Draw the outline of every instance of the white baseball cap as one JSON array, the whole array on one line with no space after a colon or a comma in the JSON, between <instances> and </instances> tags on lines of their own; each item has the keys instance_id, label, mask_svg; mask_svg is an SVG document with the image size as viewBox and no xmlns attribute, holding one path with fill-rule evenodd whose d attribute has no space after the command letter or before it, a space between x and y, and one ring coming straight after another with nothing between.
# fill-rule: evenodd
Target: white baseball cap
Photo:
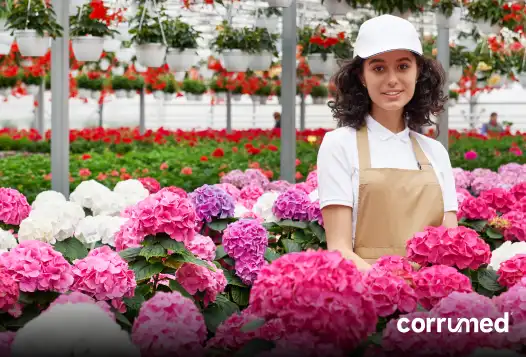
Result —
<instances>
[{"instance_id":1,"label":"white baseball cap","mask_svg":"<svg viewBox=\"0 0 526 357\"><path fill-rule=\"evenodd\" d=\"M378 54L395 50L406 50L411 51L418 55L423 55L422 45L417 31L412 23L400 17L391 15L382 15L365 21L361 26L356 40L354 46L354 57L358 56L364 59L374 56Z\"/></svg>"}]
</instances>

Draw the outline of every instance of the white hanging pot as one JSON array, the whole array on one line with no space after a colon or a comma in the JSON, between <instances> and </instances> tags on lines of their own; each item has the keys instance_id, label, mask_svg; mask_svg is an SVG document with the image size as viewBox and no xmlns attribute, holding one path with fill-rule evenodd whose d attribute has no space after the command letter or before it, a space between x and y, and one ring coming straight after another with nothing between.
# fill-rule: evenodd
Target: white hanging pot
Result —
<instances>
[{"instance_id":1,"label":"white hanging pot","mask_svg":"<svg viewBox=\"0 0 526 357\"><path fill-rule=\"evenodd\" d=\"M323 4L326 9L329 13L330 15L337 16L341 16L345 15L352 10L352 7L344 0L324 0Z\"/></svg>"},{"instance_id":2,"label":"white hanging pot","mask_svg":"<svg viewBox=\"0 0 526 357\"><path fill-rule=\"evenodd\" d=\"M457 7L455 9L454 7L452 14L449 18L445 16L442 12L436 12L435 17L435 19L437 27L455 28L460 24L461 18L461 9Z\"/></svg>"},{"instance_id":3,"label":"white hanging pot","mask_svg":"<svg viewBox=\"0 0 526 357\"><path fill-rule=\"evenodd\" d=\"M116 57L119 62L129 63L132 59L135 54L135 50L132 48L120 48L115 54Z\"/></svg>"},{"instance_id":4,"label":"white hanging pot","mask_svg":"<svg viewBox=\"0 0 526 357\"><path fill-rule=\"evenodd\" d=\"M33 95L37 95L39 91L40 87L37 85L27 85L27 90L28 94Z\"/></svg>"},{"instance_id":5,"label":"white hanging pot","mask_svg":"<svg viewBox=\"0 0 526 357\"><path fill-rule=\"evenodd\" d=\"M250 55L250 59L249 68L254 71L264 71L269 69L272 63L272 60L273 56L271 52L265 51L264 52L257 54L252 54Z\"/></svg>"},{"instance_id":6,"label":"white hanging pot","mask_svg":"<svg viewBox=\"0 0 526 357\"><path fill-rule=\"evenodd\" d=\"M49 49L51 42L50 37L46 35L42 36L38 35L35 30L17 30L14 34L21 55L25 57L41 57L45 56Z\"/></svg>"},{"instance_id":7,"label":"white hanging pot","mask_svg":"<svg viewBox=\"0 0 526 357\"><path fill-rule=\"evenodd\" d=\"M201 94L196 94L188 93L186 94L188 101L194 101L199 102L203 100L203 95Z\"/></svg>"},{"instance_id":8,"label":"white hanging pot","mask_svg":"<svg viewBox=\"0 0 526 357\"><path fill-rule=\"evenodd\" d=\"M9 32L1 32L0 30L0 45L4 45L10 48L12 44L14 41L14 36L11 36Z\"/></svg>"},{"instance_id":9,"label":"white hanging pot","mask_svg":"<svg viewBox=\"0 0 526 357\"><path fill-rule=\"evenodd\" d=\"M152 92L154 98L159 100L163 98L164 96L164 92L159 90L155 90L154 92L153 90L153 94Z\"/></svg>"},{"instance_id":10,"label":"white hanging pot","mask_svg":"<svg viewBox=\"0 0 526 357\"><path fill-rule=\"evenodd\" d=\"M313 104L316 105L324 105L326 102L327 98L321 97L312 97Z\"/></svg>"},{"instance_id":11,"label":"white hanging pot","mask_svg":"<svg viewBox=\"0 0 526 357\"><path fill-rule=\"evenodd\" d=\"M137 61L134 65L136 72L141 73L143 73L147 71L148 67L143 66L139 63Z\"/></svg>"},{"instance_id":12,"label":"white hanging pot","mask_svg":"<svg viewBox=\"0 0 526 357\"><path fill-rule=\"evenodd\" d=\"M225 100L226 98L226 93L224 92L216 92L215 95L217 99L221 100Z\"/></svg>"},{"instance_id":13,"label":"white hanging pot","mask_svg":"<svg viewBox=\"0 0 526 357\"><path fill-rule=\"evenodd\" d=\"M120 76L124 75L125 71L125 68L118 66L119 67L114 67L111 69L111 73L116 76Z\"/></svg>"},{"instance_id":14,"label":"white hanging pot","mask_svg":"<svg viewBox=\"0 0 526 357\"><path fill-rule=\"evenodd\" d=\"M91 90L90 93L91 98L95 100L98 100L99 99L101 95L101 91L93 90Z\"/></svg>"},{"instance_id":15,"label":"white hanging pot","mask_svg":"<svg viewBox=\"0 0 526 357\"><path fill-rule=\"evenodd\" d=\"M522 87L526 89L526 72L522 72L524 73L520 73L518 76L519 81Z\"/></svg>"},{"instance_id":16,"label":"white hanging pot","mask_svg":"<svg viewBox=\"0 0 526 357\"><path fill-rule=\"evenodd\" d=\"M91 94L90 91L84 88L79 88L78 91L78 97L83 98L88 98L90 95Z\"/></svg>"},{"instance_id":17,"label":"white hanging pot","mask_svg":"<svg viewBox=\"0 0 526 357\"><path fill-rule=\"evenodd\" d=\"M176 81L183 81L185 77L186 73L187 72L176 72L175 74L174 72L174 77Z\"/></svg>"},{"instance_id":18,"label":"white hanging pot","mask_svg":"<svg viewBox=\"0 0 526 357\"><path fill-rule=\"evenodd\" d=\"M1 96L8 97L11 90L8 88L0 88L0 94Z\"/></svg>"},{"instance_id":19,"label":"white hanging pot","mask_svg":"<svg viewBox=\"0 0 526 357\"><path fill-rule=\"evenodd\" d=\"M167 47L162 44L158 43L150 43L146 44L136 45L136 54L138 62L144 66L153 68L157 68L162 66L164 62L167 50Z\"/></svg>"},{"instance_id":20,"label":"white hanging pot","mask_svg":"<svg viewBox=\"0 0 526 357\"><path fill-rule=\"evenodd\" d=\"M128 99L132 99L136 97L137 93L137 92L133 90L131 91L127 91L126 95Z\"/></svg>"},{"instance_id":21,"label":"white hanging pot","mask_svg":"<svg viewBox=\"0 0 526 357\"><path fill-rule=\"evenodd\" d=\"M267 17L263 16L258 18L257 17L255 26L259 28L265 28L270 33L274 33L277 31L280 18L276 16Z\"/></svg>"},{"instance_id":22,"label":"white hanging pot","mask_svg":"<svg viewBox=\"0 0 526 357\"><path fill-rule=\"evenodd\" d=\"M269 7L289 7L292 2L292 0L267 0Z\"/></svg>"},{"instance_id":23,"label":"white hanging pot","mask_svg":"<svg viewBox=\"0 0 526 357\"><path fill-rule=\"evenodd\" d=\"M462 77L463 73L463 67L461 66L455 65L450 67L448 74L449 83L451 84L454 83L458 83Z\"/></svg>"},{"instance_id":24,"label":"white hanging pot","mask_svg":"<svg viewBox=\"0 0 526 357\"><path fill-rule=\"evenodd\" d=\"M205 80L209 80L213 77L214 73L214 71L206 67L202 67L199 69L199 73L203 78Z\"/></svg>"},{"instance_id":25,"label":"white hanging pot","mask_svg":"<svg viewBox=\"0 0 526 357\"><path fill-rule=\"evenodd\" d=\"M195 49L186 49L182 50L178 49L168 49L166 57L166 61L171 71L176 72L185 72L191 69L198 62L199 58L197 54Z\"/></svg>"},{"instance_id":26,"label":"white hanging pot","mask_svg":"<svg viewBox=\"0 0 526 357\"><path fill-rule=\"evenodd\" d=\"M3 44L0 44L0 55L6 55L10 53L11 47Z\"/></svg>"},{"instance_id":27,"label":"white hanging pot","mask_svg":"<svg viewBox=\"0 0 526 357\"><path fill-rule=\"evenodd\" d=\"M121 99L126 97L126 93L127 94L125 90L119 89L121 90L115 90L114 94L116 98L117 98Z\"/></svg>"},{"instance_id":28,"label":"white hanging pot","mask_svg":"<svg viewBox=\"0 0 526 357\"><path fill-rule=\"evenodd\" d=\"M259 104L262 105L266 105L267 103L268 97L264 96L259 96Z\"/></svg>"},{"instance_id":29,"label":"white hanging pot","mask_svg":"<svg viewBox=\"0 0 526 357\"><path fill-rule=\"evenodd\" d=\"M172 93L164 93L164 101L170 101L174 98L174 94Z\"/></svg>"},{"instance_id":30,"label":"white hanging pot","mask_svg":"<svg viewBox=\"0 0 526 357\"><path fill-rule=\"evenodd\" d=\"M327 54L327 58L325 62L321 54L312 54L307 56L307 61L310 70L312 74L327 75L332 75L336 71L337 67L337 63L334 54Z\"/></svg>"},{"instance_id":31,"label":"white hanging pot","mask_svg":"<svg viewBox=\"0 0 526 357\"><path fill-rule=\"evenodd\" d=\"M104 40L103 50L106 52L108 52L112 53L116 52L120 49L121 41L118 39L113 38L109 37L105 37Z\"/></svg>"},{"instance_id":32,"label":"white hanging pot","mask_svg":"<svg viewBox=\"0 0 526 357\"><path fill-rule=\"evenodd\" d=\"M246 72L249 66L251 58L250 54L237 49L227 50L223 52L223 67L229 72Z\"/></svg>"},{"instance_id":33,"label":"white hanging pot","mask_svg":"<svg viewBox=\"0 0 526 357\"><path fill-rule=\"evenodd\" d=\"M72 49L75 57L77 61L86 62L93 62L98 61L101 57L103 51L104 43L104 37L87 36L77 37L72 38Z\"/></svg>"},{"instance_id":34,"label":"white hanging pot","mask_svg":"<svg viewBox=\"0 0 526 357\"><path fill-rule=\"evenodd\" d=\"M236 101L237 102L241 101L242 97L242 94L232 94L231 96L232 100Z\"/></svg>"},{"instance_id":35,"label":"white hanging pot","mask_svg":"<svg viewBox=\"0 0 526 357\"><path fill-rule=\"evenodd\" d=\"M115 39L125 42L125 41L129 41L131 39L131 35L129 33L129 23L128 23L122 22L124 23L119 23L116 28L116 29L118 33L116 34L115 35Z\"/></svg>"},{"instance_id":36,"label":"white hanging pot","mask_svg":"<svg viewBox=\"0 0 526 357\"><path fill-rule=\"evenodd\" d=\"M480 32L484 33L485 34L496 34L500 32L501 28L499 25L492 25L490 21L480 20L476 22L476 24Z\"/></svg>"}]
</instances>

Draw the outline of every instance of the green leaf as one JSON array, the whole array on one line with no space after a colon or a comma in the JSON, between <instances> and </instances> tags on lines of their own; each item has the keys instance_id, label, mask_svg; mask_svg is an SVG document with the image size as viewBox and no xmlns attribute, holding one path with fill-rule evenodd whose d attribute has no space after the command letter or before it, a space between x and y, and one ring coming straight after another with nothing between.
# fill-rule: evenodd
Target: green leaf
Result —
<instances>
[{"instance_id":1,"label":"green leaf","mask_svg":"<svg viewBox=\"0 0 526 357\"><path fill-rule=\"evenodd\" d=\"M72 237L67 239L63 241L59 241L54 244L54 248L59 252L66 258L72 262L77 259L85 258L88 254L88 249L84 245L84 244L77 239Z\"/></svg>"},{"instance_id":2,"label":"green leaf","mask_svg":"<svg viewBox=\"0 0 526 357\"><path fill-rule=\"evenodd\" d=\"M288 253L295 252L301 252L302 250L300 244L289 239L282 239L282 242L286 252Z\"/></svg>"},{"instance_id":3,"label":"green leaf","mask_svg":"<svg viewBox=\"0 0 526 357\"><path fill-rule=\"evenodd\" d=\"M297 242L300 243L308 243L311 239L311 237L307 236L303 230L297 230L292 233L292 239Z\"/></svg>"},{"instance_id":4,"label":"green leaf","mask_svg":"<svg viewBox=\"0 0 526 357\"><path fill-rule=\"evenodd\" d=\"M275 347L275 343L267 340L256 338L252 339L243 345L233 356L236 357L251 357L256 356L262 352L269 351Z\"/></svg>"},{"instance_id":5,"label":"green leaf","mask_svg":"<svg viewBox=\"0 0 526 357\"><path fill-rule=\"evenodd\" d=\"M264 257L267 261L271 262L279 258L281 255L278 253L273 249L269 247L268 246L265 252Z\"/></svg>"},{"instance_id":6,"label":"green leaf","mask_svg":"<svg viewBox=\"0 0 526 357\"><path fill-rule=\"evenodd\" d=\"M231 285L245 288L247 285L243 283L239 277L232 272L226 269L222 269L226 279L229 285Z\"/></svg>"},{"instance_id":7,"label":"green leaf","mask_svg":"<svg viewBox=\"0 0 526 357\"><path fill-rule=\"evenodd\" d=\"M130 265L130 267L134 272L136 281L140 281L148 279L157 274L161 273L164 268L164 264L157 262L152 264L144 260L138 260Z\"/></svg>"},{"instance_id":8,"label":"green leaf","mask_svg":"<svg viewBox=\"0 0 526 357\"><path fill-rule=\"evenodd\" d=\"M488 228L485 232L488 238L495 239L502 239L503 237L503 235L499 232L491 228Z\"/></svg>"},{"instance_id":9,"label":"green leaf","mask_svg":"<svg viewBox=\"0 0 526 357\"><path fill-rule=\"evenodd\" d=\"M124 325L128 327L132 327L132 323L121 313L117 311L115 313L116 320Z\"/></svg>"},{"instance_id":10,"label":"green leaf","mask_svg":"<svg viewBox=\"0 0 526 357\"><path fill-rule=\"evenodd\" d=\"M223 245L220 245L216 247L216 251L215 260L218 260L226 256L227 256L227 254L224 250L224 249Z\"/></svg>"},{"instance_id":11,"label":"green leaf","mask_svg":"<svg viewBox=\"0 0 526 357\"><path fill-rule=\"evenodd\" d=\"M156 238L156 241L164 248L171 251L176 252L174 253L179 253L183 252L187 250L184 244L184 243L176 241L168 236L166 237L162 237Z\"/></svg>"},{"instance_id":12,"label":"green leaf","mask_svg":"<svg viewBox=\"0 0 526 357\"><path fill-rule=\"evenodd\" d=\"M257 330L259 328L265 324L266 322L266 320L261 318L257 318L245 324L240 328L240 331L245 333Z\"/></svg>"},{"instance_id":13,"label":"green leaf","mask_svg":"<svg viewBox=\"0 0 526 357\"><path fill-rule=\"evenodd\" d=\"M123 302L124 302L126 306L132 310L139 311L142 305L146 300L145 300L144 296L137 294L136 293L133 297L129 298L123 298Z\"/></svg>"},{"instance_id":14,"label":"green leaf","mask_svg":"<svg viewBox=\"0 0 526 357\"><path fill-rule=\"evenodd\" d=\"M143 248L141 247L137 247L135 248L130 248L120 251L119 254L124 260L129 261L130 261L136 258L139 254Z\"/></svg>"},{"instance_id":15,"label":"green leaf","mask_svg":"<svg viewBox=\"0 0 526 357\"><path fill-rule=\"evenodd\" d=\"M232 286L231 291L231 296L233 301L240 306L247 306L249 302L250 291L249 288L244 288L236 286Z\"/></svg>"},{"instance_id":16,"label":"green leaf","mask_svg":"<svg viewBox=\"0 0 526 357\"><path fill-rule=\"evenodd\" d=\"M191 253L185 251L185 252L174 254L168 257L164 263L164 265L169 267L176 268L180 267L184 263L190 263L205 267L212 271L217 271L215 265L209 263L195 256Z\"/></svg>"},{"instance_id":17,"label":"green leaf","mask_svg":"<svg viewBox=\"0 0 526 357\"><path fill-rule=\"evenodd\" d=\"M155 244L153 245L148 245L143 248L139 254L141 256L148 260L154 257L163 257L163 258L167 256L167 251L164 247L159 244Z\"/></svg>"},{"instance_id":18,"label":"green leaf","mask_svg":"<svg viewBox=\"0 0 526 357\"><path fill-rule=\"evenodd\" d=\"M239 307L234 303L229 300L223 295L218 295L216 301L205 308L203 313L208 330L214 333L219 325L234 313L239 313Z\"/></svg>"},{"instance_id":19,"label":"green leaf","mask_svg":"<svg viewBox=\"0 0 526 357\"><path fill-rule=\"evenodd\" d=\"M232 223L231 222L231 220L225 219L223 220L214 220L211 222L207 222L206 225L211 229L215 231L221 232L227 228L228 224Z\"/></svg>"},{"instance_id":20,"label":"green leaf","mask_svg":"<svg viewBox=\"0 0 526 357\"><path fill-rule=\"evenodd\" d=\"M280 228L279 227L276 223L272 222L265 222L261 225L268 231L270 231L276 228Z\"/></svg>"},{"instance_id":21,"label":"green leaf","mask_svg":"<svg viewBox=\"0 0 526 357\"><path fill-rule=\"evenodd\" d=\"M306 229L308 226L307 222L289 220L283 220L276 223L281 227L293 228Z\"/></svg>"},{"instance_id":22,"label":"green leaf","mask_svg":"<svg viewBox=\"0 0 526 357\"><path fill-rule=\"evenodd\" d=\"M317 222L310 222L309 225L309 227L314 234L319 240L319 241L323 243L326 242L326 234L324 228L320 226Z\"/></svg>"},{"instance_id":23,"label":"green leaf","mask_svg":"<svg viewBox=\"0 0 526 357\"><path fill-rule=\"evenodd\" d=\"M184 296L190 299L195 302L195 301L192 295L185 289L182 286L179 282L173 279L170 279L169 284L169 286L172 291L176 291L180 293Z\"/></svg>"},{"instance_id":24,"label":"green leaf","mask_svg":"<svg viewBox=\"0 0 526 357\"><path fill-rule=\"evenodd\" d=\"M471 221L469 222L470 224L473 228L475 230L478 232L480 232L486 227L488 222L485 220L477 220L475 221Z\"/></svg>"},{"instance_id":25,"label":"green leaf","mask_svg":"<svg viewBox=\"0 0 526 357\"><path fill-rule=\"evenodd\" d=\"M495 292L499 291L500 290L504 288L497 282L498 276L494 270L490 269L480 269L479 271L478 269L477 279L480 285L484 288L490 291Z\"/></svg>"}]
</instances>

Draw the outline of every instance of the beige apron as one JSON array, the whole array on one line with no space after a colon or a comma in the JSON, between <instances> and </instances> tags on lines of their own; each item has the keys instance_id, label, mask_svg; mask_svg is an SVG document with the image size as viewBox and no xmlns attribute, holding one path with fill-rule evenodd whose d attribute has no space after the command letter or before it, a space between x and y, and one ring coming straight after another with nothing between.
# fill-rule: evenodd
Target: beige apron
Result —
<instances>
[{"instance_id":1,"label":"beige apron","mask_svg":"<svg viewBox=\"0 0 526 357\"><path fill-rule=\"evenodd\" d=\"M414 153L421 169L417 170L388 168L371 168L367 125L356 131L359 160L359 195L354 247L354 252L368 263L372 263L384 255L393 255L406 256L406 242L417 232L422 231L425 226L439 226L443 223L444 211L444 205L441 187L433 168L414 136L410 132L410 137Z\"/></svg>"}]
</instances>

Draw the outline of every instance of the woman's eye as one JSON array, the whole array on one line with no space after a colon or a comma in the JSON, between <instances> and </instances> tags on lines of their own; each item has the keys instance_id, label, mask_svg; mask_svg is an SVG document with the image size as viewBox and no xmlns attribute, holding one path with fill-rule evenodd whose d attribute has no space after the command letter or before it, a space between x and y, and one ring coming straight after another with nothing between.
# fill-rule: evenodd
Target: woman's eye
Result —
<instances>
[{"instance_id":1,"label":"woman's eye","mask_svg":"<svg viewBox=\"0 0 526 357\"><path fill-rule=\"evenodd\" d=\"M383 70L383 67L379 66L377 67L376 67L372 70L378 72L379 72Z\"/></svg>"},{"instance_id":2,"label":"woman's eye","mask_svg":"<svg viewBox=\"0 0 526 357\"><path fill-rule=\"evenodd\" d=\"M409 68L409 65L407 64L401 64L400 67L400 69L404 70Z\"/></svg>"}]
</instances>

